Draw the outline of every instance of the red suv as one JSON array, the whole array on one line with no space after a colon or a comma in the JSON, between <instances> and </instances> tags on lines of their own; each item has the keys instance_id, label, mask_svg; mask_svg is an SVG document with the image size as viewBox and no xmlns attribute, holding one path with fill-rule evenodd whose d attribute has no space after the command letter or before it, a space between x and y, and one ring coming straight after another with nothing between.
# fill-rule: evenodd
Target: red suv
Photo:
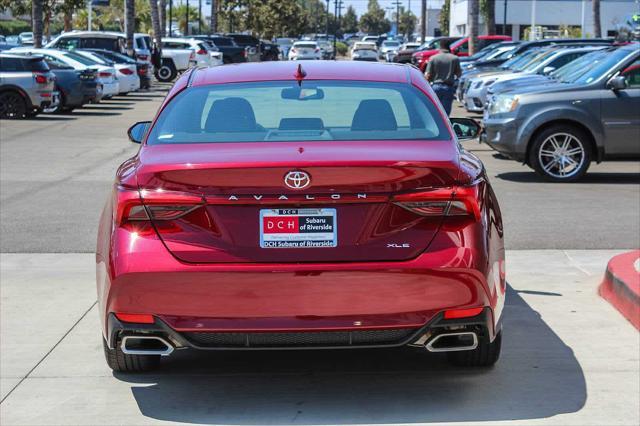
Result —
<instances>
[{"instance_id":1,"label":"red suv","mask_svg":"<svg viewBox=\"0 0 640 426\"><path fill-rule=\"evenodd\" d=\"M413 54L412 59L412 63L420 68L421 72L425 72L427 63L430 58L441 51L437 49L431 49L433 50L420 51ZM478 37L478 45L475 50L479 50L489 45L494 43L513 40L510 36L496 35L482 35ZM450 49L451 53L461 57L469 56L469 37L465 37L451 44Z\"/></svg>"},{"instance_id":2,"label":"red suv","mask_svg":"<svg viewBox=\"0 0 640 426\"><path fill-rule=\"evenodd\" d=\"M479 158L461 148L456 136L475 137L479 125L468 119L448 119L421 72L409 65L321 61L300 65L276 62L194 69L186 73L171 90L153 121L135 124L129 131L131 140L142 144L137 154L121 165L100 221L96 256L99 309L107 362L114 371L148 370L176 349L235 350L414 347L425 352L446 352L457 365L486 366L497 362L501 343L501 317L506 291L502 219L497 201Z\"/></svg>"}]
</instances>

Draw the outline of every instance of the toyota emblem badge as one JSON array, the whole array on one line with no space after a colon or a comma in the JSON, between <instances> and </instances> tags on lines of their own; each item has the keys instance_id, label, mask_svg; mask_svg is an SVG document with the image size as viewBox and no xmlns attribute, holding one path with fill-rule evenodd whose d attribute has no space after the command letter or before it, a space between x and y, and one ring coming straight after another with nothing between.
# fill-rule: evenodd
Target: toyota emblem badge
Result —
<instances>
[{"instance_id":1,"label":"toyota emblem badge","mask_svg":"<svg viewBox=\"0 0 640 426\"><path fill-rule=\"evenodd\" d=\"M289 171L284 178L284 182L287 187L291 189L298 190L303 189L309 186L311 182L310 175L303 171Z\"/></svg>"}]
</instances>

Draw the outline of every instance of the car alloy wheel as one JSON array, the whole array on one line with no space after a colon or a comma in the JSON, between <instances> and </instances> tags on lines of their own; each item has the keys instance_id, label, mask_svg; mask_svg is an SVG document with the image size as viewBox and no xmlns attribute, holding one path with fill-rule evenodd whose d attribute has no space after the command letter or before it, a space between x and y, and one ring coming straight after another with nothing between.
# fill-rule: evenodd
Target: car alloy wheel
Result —
<instances>
[{"instance_id":1,"label":"car alloy wheel","mask_svg":"<svg viewBox=\"0 0 640 426\"><path fill-rule=\"evenodd\" d=\"M583 168L586 157L586 151L584 145L576 136L569 133L553 133L543 141L538 150L538 162L543 172L550 177L560 180L568 180L580 173Z\"/></svg>"},{"instance_id":2,"label":"car alloy wheel","mask_svg":"<svg viewBox=\"0 0 640 426\"><path fill-rule=\"evenodd\" d=\"M26 104L24 100L21 95L15 92L7 92L0 95L0 118L22 118L26 116Z\"/></svg>"}]
</instances>

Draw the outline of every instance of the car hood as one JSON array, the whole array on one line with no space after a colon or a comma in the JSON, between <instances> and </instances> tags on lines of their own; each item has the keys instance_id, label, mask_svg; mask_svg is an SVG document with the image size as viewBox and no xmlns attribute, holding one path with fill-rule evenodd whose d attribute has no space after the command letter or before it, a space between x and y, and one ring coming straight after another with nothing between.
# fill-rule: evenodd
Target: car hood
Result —
<instances>
[{"instance_id":1,"label":"car hood","mask_svg":"<svg viewBox=\"0 0 640 426\"><path fill-rule=\"evenodd\" d=\"M541 94L544 93L552 93L572 90L580 87L584 87L583 85L563 83L555 81L549 82L545 80L531 84L527 84L522 86L518 85L519 86L500 92L517 95L525 95L531 93Z\"/></svg>"}]
</instances>

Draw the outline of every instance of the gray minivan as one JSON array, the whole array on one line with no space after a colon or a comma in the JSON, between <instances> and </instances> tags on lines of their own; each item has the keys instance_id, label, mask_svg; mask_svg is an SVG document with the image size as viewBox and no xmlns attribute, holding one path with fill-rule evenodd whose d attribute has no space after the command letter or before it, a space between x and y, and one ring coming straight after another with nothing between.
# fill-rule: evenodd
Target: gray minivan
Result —
<instances>
[{"instance_id":1,"label":"gray minivan","mask_svg":"<svg viewBox=\"0 0 640 426\"><path fill-rule=\"evenodd\" d=\"M534 169L537 173L551 181L566 182L578 180L586 173L591 161L601 162L607 160L640 158L640 44L635 43L624 46L597 51L581 57L584 64L571 72L562 74L554 83L530 87L522 87L494 94L489 100L483 121L485 130L484 141L494 149L514 160L521 161Z\"/></svg>"}]
</instances>

